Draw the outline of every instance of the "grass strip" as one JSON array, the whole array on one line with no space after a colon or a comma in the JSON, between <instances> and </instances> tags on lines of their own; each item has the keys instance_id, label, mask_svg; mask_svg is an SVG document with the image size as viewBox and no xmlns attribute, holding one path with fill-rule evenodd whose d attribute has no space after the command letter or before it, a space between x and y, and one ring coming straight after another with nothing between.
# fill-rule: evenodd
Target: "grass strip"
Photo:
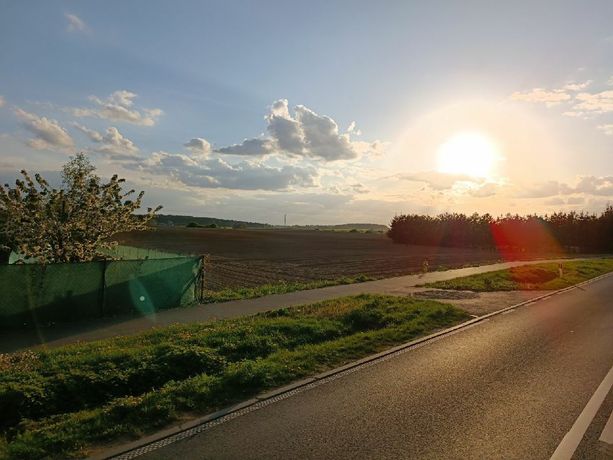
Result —
<instances>
[{"instance_id":1,"label":"grass strip","mask_svg":"<svg viewBox=\"0 0 613 460\"><path fill-rule=\"evenodd\" d=\"M352 284L376 280L376 278L365 275L357 275L359 276L345 277L327 280L317 280L305 282L295 281L282 281L275 283L270 283L252 287L232 287L219 290L206 290L204 303L212 303L246 299L261 297L276 294L283 294L297 291L321 288L331 286Z\"/></svg>"},{"instance_id":2,"label":"grass strip","mask_svg":"<svg viewBox=\"0 0 613 460\"><path fill-rule=\"evenodd\" d=\"M47 351L2 355L0 373L0 411L12 411L12 421L5 424L0 442L0 457L21 459L81 457L91 452L92 446L138 437L176 421L210 412L265 391L340 365L465 320L469 315L453 306L434 301L391 296L361 295L279 310L244 318L192 325L176 325L133 336L85 344L78 344ZM151 375L156 375L154 384L149 381Z\"/></svg>"},{"instance_id":3,"label":"grass strip","mask_svg":"<svg viewBox=\"0 0 613 460\"><path fill-rule=\"evenodd\" d=\"M502 270L473 275L425 284L425 286L440 289L467 290L481 292L527 290L556 290L571 286L606 273L613 271L613 259L592 259L579 261L568 261L561 264L562 272L560 277L560 265L556 263L548 263L520 266Z\"/></svg>"}]
</instances>

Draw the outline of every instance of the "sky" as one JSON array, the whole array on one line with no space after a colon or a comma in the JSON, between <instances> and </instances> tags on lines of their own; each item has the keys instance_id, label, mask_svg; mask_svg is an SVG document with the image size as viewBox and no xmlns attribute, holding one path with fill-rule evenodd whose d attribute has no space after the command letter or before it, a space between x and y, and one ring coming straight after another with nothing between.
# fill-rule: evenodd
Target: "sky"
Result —
<instances>
[{"instance_id":1,"label":"sky","mask_svg":"<svg viewBox=\"0 0 613 460\"><path fill-rule=\"evenodd\" d=\"M613 1L574 1L254 1L16 1L0 0L0 181L11 182L22 168L58 182L60 168L75 152L86 152L103 178L118 172L131 186L145 191L145 205L164 205L163 213L218 217L281 224L286 213L288 224L327 224L353 222L389 223L394 214L454 212L504 214L550 213L561 210L597 212L613 201Z\"/></svg>"}]
</instances>

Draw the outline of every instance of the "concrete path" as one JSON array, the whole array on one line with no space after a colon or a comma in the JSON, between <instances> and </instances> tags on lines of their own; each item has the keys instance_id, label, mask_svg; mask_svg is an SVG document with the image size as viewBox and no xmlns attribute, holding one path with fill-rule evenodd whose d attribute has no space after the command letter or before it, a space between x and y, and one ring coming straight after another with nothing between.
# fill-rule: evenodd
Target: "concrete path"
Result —
<instances>
[{"instance_id":1,"label":"concrete path","mask_svg":"<svg viewBox=\"0 0 613 460\"><path fill-rule=\"evenodd\" d=\"M0 352L7 353L40 346L51 348L70 343L97 340L117 336L133 334L153 328L178 323L191 323L243 316L285 307L311 303L344 296L371 293L398 295L408 295L415 291L415 286L422 284L529 264L575 260L579 259L556 259L550 260L524 261L500 263L443 271L431 272L424 275L410 275L354 284L329 287L268 296L252 299L200 305L195 307L166 310L144 317L119 317L86 322L70 323L40 329L34 332L24 331L5 333L0 337Z\"/></svg>"}]
</instances>

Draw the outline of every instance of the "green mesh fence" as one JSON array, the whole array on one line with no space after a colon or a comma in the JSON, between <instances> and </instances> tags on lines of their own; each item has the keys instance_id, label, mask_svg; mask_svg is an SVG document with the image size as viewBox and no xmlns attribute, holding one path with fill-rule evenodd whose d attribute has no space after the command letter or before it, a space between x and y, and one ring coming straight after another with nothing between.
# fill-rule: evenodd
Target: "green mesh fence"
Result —
<instances>
[{"instance_id":1,"label":"green mesh fence","mask_svg":"<svg viewBox=\"0 0 613 460\"><path fill-rule=\"evenodd\" d=\"M201 260L198 256L162 259L120 260L81 263L40 265L34 264L0 265L0 328L40 325L58 322L89 319L122 314L147 314L164 309L188 305L198 299L201 285Z\"/></svg>"}]
</instances>

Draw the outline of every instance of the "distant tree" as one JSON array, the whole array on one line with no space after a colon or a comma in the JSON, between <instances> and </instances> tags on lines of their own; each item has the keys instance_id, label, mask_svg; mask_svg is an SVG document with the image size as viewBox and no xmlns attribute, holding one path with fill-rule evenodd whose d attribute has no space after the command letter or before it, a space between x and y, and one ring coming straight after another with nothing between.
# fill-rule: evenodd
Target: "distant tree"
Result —
<instances>
[{"instance_id":1,"label":"distant tree","mask_svg":"<svg viewBox=\"0 0 613 460\"><path fill-rule=\"evenodd\" d=\"M188 228L200 228L201 226L201 225L195 222L190 222L185 226Z\"/></svg>"},{"instance_id":2,"label":"distant tree","mask_svg":"<svg viewBox=\"0 0 613 460\"><path fill-rule=\"evenodd\" d=\"M456 213L447 213L434 216L412 214L394 216L387 234L395 243L470 248L494 248L502 252L517 253L528 251L558 251L565 248L570 251L601 252L613 252L613 205L607 205L606 209L599 215L582 212L558 212L548 216L527 215L523 216L509 214L495 218L488 214L480 215L475 213L470 216Z\"/></svg>"},{"instance_id":3,"label":"distant tree","mask_svg":"<svg viewBox=\"0 0 613 460\"><path fill-rule=\"evenodd\" d=\"M8 185L0 186L0 214L5 215L0 232L4 248L18 252L28 258L36 258L41 263L87 261L106 258L102 250L111 248L115 244L109 240L114 234L127 231L144 230L161 206L154 209L150 208L142 215L133 214L140 208L144 192L140 192L133 200L134 190L122 191L124 180L115 175L106 183L94 174L95 168L83 153L78 153L64 166L62 172L62 186L58 189L52 188L39 173L32 178L25 170L20 171L23 178L16 180L14 188Z\"/></svg>"},{"instance_id":4,"label":"distant tree","mask_svg":"<svg viewBox=\"0 0 613 460\"><path fill-rule=\"evenodd\" d=\"M214 229L218 227L217 224L213 223L211 223L205 226L207 227L205 228L209 228Z\"/></svg>"}]
</instances>

